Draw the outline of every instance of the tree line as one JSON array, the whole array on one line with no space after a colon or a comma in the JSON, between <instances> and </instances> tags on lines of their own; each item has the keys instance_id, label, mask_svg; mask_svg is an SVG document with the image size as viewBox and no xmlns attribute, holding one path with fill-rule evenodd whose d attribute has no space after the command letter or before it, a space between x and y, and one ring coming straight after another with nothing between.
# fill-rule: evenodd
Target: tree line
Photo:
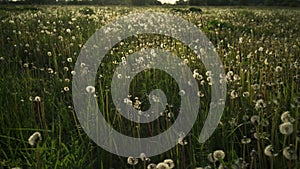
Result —
<instances>
[{"instance_id":1,"label":"tree line","mask_svg":"<svg viewBox=\"0 0 300 169\"><path fill-rule=\"evenodd\" d=\"M236 5L254 5L275 6L299 6L300 4L300 0L178 0L175 5L179 5L184 6L184 5L197 6L215 6ZM28 4L82 4L87 4L108 5L134 5L138 6L151 5L163 5L160 1L156 0L20 0L16 2L14 2L10 0L0 0L0 3L8 3L6 4L12 3L17 4L15 3Z\"/></svg>"}]
</instances>

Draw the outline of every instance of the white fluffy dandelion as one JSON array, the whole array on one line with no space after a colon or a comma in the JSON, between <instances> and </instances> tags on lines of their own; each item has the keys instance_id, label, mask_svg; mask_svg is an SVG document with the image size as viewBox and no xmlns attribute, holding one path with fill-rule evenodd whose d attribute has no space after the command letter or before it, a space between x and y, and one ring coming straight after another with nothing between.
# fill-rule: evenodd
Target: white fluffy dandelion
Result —
<instances>
[{"instance_id":1,"label":"white fluffy dandelion","mask_svg":"<svg viewBox=\"0 0 300 169\"><path fill-rule=\"evenodd\" d=\"M87 92L90 93L94 93L95 91L95 87L93 86L87 86L86 89Z\"/></svg>"},{"instance_id":2,"label":"white fluffy dandelion","mask_svg":"<svg viewBox=\"0 0 300 169\"><path fill-rule=\"evenodd\" d=\"M34 98L34 101L39 102L41 101L41 97L37 96Z\"/></svg>"},{"instance_id":3,"label":"white fluffy dandelion","mask_svg":"<svg viewBox=\"0 0 300 169\"><path fill-rule=\"evenodd\" d=\"M38 141L42 140L42 137L40 132L36 132L34 133L29 137L28 142L31 146L34 146Z\"/></svg>"},{"instance_id":4,"label":"white fluffy dandelion","mask_svg":"<svg viewBox=\"0 0 300 169\"><path fill-rule=\"evenodd\" d=\"M170 169L170 166L169 168L168 164L161 162L162 163L158 163L156 167L158 169Z\"/></svg>"},{"instance_id":5,"label":"white fluffy dandelion","mask_svg":"<svg viewBox=\"0 0 300 169\"><path fill-rule=\"evenodd\" d=\"M279 128L280 132L284 135L289 135L293 133L293 126L291 122L286 122L281 124L280 124Z\"/></svg>"},{"instance_id":6,"label":"white fluffy dandelion","mask_svg":"<svg viewBox=\"0 0 300 169\"><path fill-rule=\"evenodd\" d=\"M278 155L275 153L274 152L273 146L271 145L267 145L269 146L266 146L264 150L264 154L269 157L274 157Z\"/></svg>"},{"instance_id":7,"label":"white fluffy dandelion","mask_svg":"<svg viewBox=\"0 0 300 169\"><path fill-rule=\"evenodd\" d=\"M152 163L150 163L147 167L147 169L156 169L156 164Z\"/></svg>"},{"instance_id":8,"label":"white fluffy dandelion","mask_svg":"<svg viewBox=\"0 0 300 169\"><path fill-rule=\"evenodd\" d=\"M214 159L219 160L221 159L222 161L225 157L225 152L222 150L218 150L214 151L213 155Z\"/></svg>"},{"instance_id":9,"label":"white fluffy dandelion","mask_svg":"<svg viewBox=\"0 0 300 169\"><path fill-rule=\"evenodd\" d=\"M138 159L135 158L131 156L129 156L127 160L127 162L129 165L133 165L132 166L137 164L138 163Z\"/></svg>"},{"instance_id":10,"label":"white fluffy dandelion","mask_svg":"<svg viewBox=\"0 0 300 169\"><path fill-rule=\"evenodd\" d=\"M291 160L296 160L297 158L297 153L294 146L292 145L289 146L284 148L283 151L283 155L286 159Z\"/></svg>"},{"instance_id":11,"label":"white fluffy dandelion","mask_svg":"<svg viewBox=\"0 0 300 169\"><path fill-rule=\"evenodd\" d=\"M281 114L281 121L284 122L289 122L293 123L295 120L293 117L292 118L289 111L285 111L285 112Z\"/></svg>"},{"instance_id":12,"label":"white fluffy dandelion","mask_svg":"<svg viewBox=\"0 0 300 169\"><path fill-rule=\"evenodd\" d=\"M174 168L175 166L174 161L171 159L166 159L165 158L164 163L168 165L170 169Z\"/></svg>"}]
</instances>

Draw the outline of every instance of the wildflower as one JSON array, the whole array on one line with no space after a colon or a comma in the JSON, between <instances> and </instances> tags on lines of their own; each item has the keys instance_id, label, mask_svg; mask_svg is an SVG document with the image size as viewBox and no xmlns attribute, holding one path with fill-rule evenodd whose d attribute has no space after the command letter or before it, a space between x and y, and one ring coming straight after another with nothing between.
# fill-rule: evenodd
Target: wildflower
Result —
<instances>
[{"instance_id":1,"label":"wildflower","mask_svg":"<svg viewBox=\"0 0 300 169\"><path fill-rule=\"evenodd\" d=\"M69 68L67 67L62 68L65 70L63 71L69 71Z\"/></svg>"},{"instance_id":2,"label":"wildflower","mask_svg":"<svg viewBox=\"0 0 300 169\"><path fill-rule=\"evenodd\" d=\"M246 113L245 116L244 114L242 118L243 120L244 121L248 121L249 117Z\"/></svg>"},{"instance_id":3,"label":"wildflower","mask_svg":"<svg viewBox=\"0 0 300 169\"><path fill-rule=\"evenodd\" d=\"M36 96L34 100L34 101L39 102L41 101L41 97L37 96Z\"/></svg>"},{"instance_id":4,"label":"wildflower","mask_svg":"<svg viewBox=\"0 0 300 169\"><path fill-rule=\"evenodd\" d=\"M95 87L93 86L87 86L86 89L87 92L90 93L94 93L95 91Z\"/></svg>"},{"instance_id":5,"label":"wildflower","mask_svg":"<svg viewBox=\"0 0 300 169\"><path fill-rule=\"evenodd\" d=\"M265 147L264 152L265 155L270 157L274 157L278 155L279 154L275 154L274 151L273 146L271 145L269 145Z\"/></svg>"},{"instance_id":6,"label":"wildflower","mask_svg":"<svg viewBox=\"0 0 300 169\"><path fill-rule=\"evenodd\" d=\"M249 144L251 141L251 139L246 137L245 135L242 140L241 139L242 144Z\"/></svg>"},{"instance_id":7,"label":"wildflower","mask_svg":"<svg viewBox=\"0 0 300 169\"><path fill-rule=\"evenodd\" d=\"M180 90L179 93L180 96L184 96L185 95L185 91L184 90Z\"/></svg>"},{"instance_id":8,"label":"wildflower","mask_svg":"<svg viewBox=\"0 0 300 169\"><path fill-rule=\"evenodd\" d=\"M182 137L181 136L178 140L178 144L182 145L183 146L187 144L187 141Z\"/></svg>"},{"instance_id":9,"label":"wildflower","mask_svg":"<svg viewBox=\"0 0 300 169\"><path fill-rule=\"evenodd\" d=\"M34 146L37 142L42 140L42 138L40 132L36 132L34 133L29 137L28 142L31 146Z\"/></svg>"},{"instance_id":10,"label":"wildflower","mask_svg":"<svg viewBox=\"0 0 300 169\"><path fill-rule=\"evenodd\" d=\"M218 150L214 151L213 155L214 159L219 160L221 159L222 160L225 158L225 154L223 150Z\"/></svg>"},{"instance_id":11,"label":"wildflower","mask_svg":"<svg viewBox=\"0 0 300 169\"><path fill-rule=\"evenodd\" d=\"M209 153L207 156L208 161L212 162L213 164L216 160L214 158L212 153Z\"/></svg>"},{"instance_id":12,"label":"wildflower","mask_svg":"<svg viewBox=\"0 0 300 169\"><path fill-rule=\"evenodd\" d=\"M145 161L147 159L145 153L141 153L140 155L140 159L143 161Z\"/></svg>"},{"instance_id":13,"label":"wildflower","mask_svg":"<svg viewBox=\"0 0 300 169\"><path fill-rule=\"evenodd\" d=\"M283 151L283 155L286 159L290 160L294 160L297 159L297 156L295 148L293 145L291 145L289 146L284 148Z\"/></svg>"},{"instance_id":14,"label":"wildflower","mask_svg":"<svg viewBox=\"0 0 300 169\"><path fill-rule=\"evenodd\" d=\"M123 100L124 102L125 103L128 105L132 105L132 101L128 98L126 98Z\"/></svg>"},{"instance_id":15,"label":"wildflower","mask_svg":"<svg viewBox=\"0 0 300 169\"><path fill-rule=\"evenodd\" d=\"M253 115L250 120L252 123L256 125L259 124L260 119L258 115Z\"/></svg>"},{"instance_id":16,"label":"wildflower","mask_svg":"<svg viewBox=\"0 0 300 169\"><path fill-rule=\"evenodd\" d=\"M73 75L76 75L76 72L75 71L71 71L72 76Z\"/></svg>"},{"instance_id":17,"label":"wildflower","mask_svg":"<svg viewBox=\"0 0 300 169\"><path fill-rule=\"evenodd\" d=\"M263 127L265 127L269 126L270 123L269 122L267 119L262 119L261 122Z\"/></svg>"},{"instance_id":18,"label":"wildflower","mask_svg":"<svg viewBox=\"0 0 300 169\"><path fill-rule=\"evenodd\" d=\"M55 71L51 68L46 69L48 70L48 73L53 74L54 72Z\"/></svg>"},{"instance_id":19,"label":"wildflower","mask_svg":"<svg viewBox=\"0 0 300 169\"><path fill-rule=\"evenodd\" d=\"M138 159L135 158L131 156L129 156L127 160L127 162L128 164L133 166L137 164L138 163Z\"/></svg>"},{"instance_id":20,"label":"wildflower","mask_svg":"<svg viewBox=\"0 0 300 169\"><path fill-rule=\"evenodd\" d=\"M281 121L284 122L289 122L293 123L295 120L296 119L292 118L289 111L287 111L281 114Z\"/></svg>"},{"instance_id":21,"label":"wildflower","mask_svg":"<svg viewBox=\"0 0 300 169\"><path fill-rule=\"evenodd\" d=\"M288 122L284 122L286 123L282 123L279 127L281 133L285 135L291 135L289 134L293 133L293 127L292 123Z\"/></svg>"},{"instance_id":22,"label":"wildflower","mask_svg":"<svg viewBox=\"0 0 300 169\"><path fill-rule=\"evenodd\" d=\"M64 87L64 91L67 92L69 91L69 87Z\"/></svg>"},{"instance_id":23,"label":"wildflower","mask_svg":"<svg viewBox=\"0 0 300 169\"><path fill-rule=\"evenodd\" d=\"M47 54L49 57L53 55L52 54L49 50L49 52L47 52Z\"/></svg>"},{"instance_id":24,"label":"wildflower","mask_svg":"<svg viewBox=\"0 0 300 169\"><path fill-rule=\"evenodd\" d=\"M175 166L175 165L172 159L166 159L165 158L164 163L168 165L170 169L174 168Z\"/></svg>"},{"instance_id":25,"label":"wildflower","mask_svg":"<svg viewBox=\"0 0 300 169\"><path fill-rule=\"evenodd\" d=\"M233 99L237 98L238 96L238 95L237 91L233 90L232 90L230 94L230 98Z\"/></svg>"},{"instance_id":26,"label":"wildflower","mask_svg":"<svg viewBox=\"0 0 300 169\"><path fill-rule=\"evenodd\" d=\"M255 158L257 155L257 151L253 149L252 150L250 154L251 158Z\"/></svg>"},{"instance_id":27,"label":"wildflower","mask_svg":"<svg viewBox=\"0 0 300 169\"><path fill-rule=\"evenodd\" d=\"M29 67L29 63L24 63L23 66L24 68L28 68Z\"/></svg>"},{"instance_id":28,"label":"wildflower","mask_svg":"<svg viewBox=\"0 0 300 169\"><path fill-rule=\"evenodd\" d=\"M169 168L168 164L161 162L162 163L158 163L156 167L158 169L170 169L170 166Z\"/></svg>"},{"instance_id":29,"label":"wildflower","mask_svg":"<svg viewBox=\"0 0 300 169\"><path fill-rule=\"evenodd\" d=\"M250 93L249 95L249 92L243 92L242 96L245 97L249 97Z\"/></svg>"},{"instance_id":30,"label":"wildflower","mask_svg":"<svg viewBox=\"0 0 300 169\"><path fill-rule=\"evenodd\" d=\"M257 110L261 108L265 108L266 106L266 105L263 100L264 99L260 99L256 101L255 108Z\"/></svg>"},{"instance_id":31,"label":"wildflower","mask_svg":"<svg viewBox=\"0 0 300 169\"><path fill-rule=\"evenodd\" d=\"M276 73L277 72L281 72L282 71L282 67L278 66L275 68Z\"/></svg>"},{"instance_id":32,"label":"wildflower","mask_svg":"<svg viewBox=\"0 0 300 169\"><path fill-rule=\"evenodd\" d=\"M151 165L150 163L147 167L147 169L156 169L156 164L151 163Z\"/></svg>"}]
</instances>

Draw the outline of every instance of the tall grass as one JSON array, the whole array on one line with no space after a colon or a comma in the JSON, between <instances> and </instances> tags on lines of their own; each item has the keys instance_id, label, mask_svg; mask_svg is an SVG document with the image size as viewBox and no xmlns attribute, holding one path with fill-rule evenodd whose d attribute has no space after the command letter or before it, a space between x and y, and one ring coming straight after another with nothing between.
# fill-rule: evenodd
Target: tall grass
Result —
<instances>
[{"instance_id":1,"label":"tall grass","mask_svg":"<svg viewBox=\"0 0 300 169\"><path fill-rule=\"evenodd\" d=\"M130 91L132 96L130 98L137 109L147 110L149 106L147 95L152 89L161 88L166 94L169 105L156 121L148 124L140 124L132 122L122 117L113 105L110 92L110 84L113 73L122 58L143 48L161 47L172 52L185 61L194 73L199 85L200 108L197 120L192 130L185 139L186 145L179 144L169 151L151 158L151 162L158 163L168 158L174 160L176 168L192 168L210 166L215 169L221 165L230 168L300 168L299 142L300 72L300 56L299 21L300 13L299 9L274 9L202 8L202 14L185 10L175 10L164 8L90 7L77 7L38 6L31 9L20 6L13 10L8 10L3 6L0 13L0 87L0 121L0 168L24 167L37 168L132 168L127 162L126 158L116 156L100 148L85 134L76 118L72 103L71 87L74 64L82 46L95 31L115 19L130 13L148 10L170 13L186 19L199 27L214 44L225 68L228 93L225 109L219 126L210 139L201 145L197 140L209 109L210 93L209 74L193 52L177 40L159 35L142 35L130 37L117 44L106 56L103 65L99 67L96 89L96 94L100 109L109 123L119 132L134 137L144 137L156 135L169 128L176 119L180 103L179 89L174 79L162 71L151 69L143 71L135 77L131 84ZM285 135L280 132L279 125L283 123L281 116L287 110L294 130L291 134ZM28 144L28 137L37 130L42 134L42 140L33 146ZM223 150L226 154L224 159L208 159L209 154L219 149ZM287 152L298 157L289 159L282 154L289 145L293 151ZM134 168L145 168L145 163L139 162ZM271 144L274 150L265 149Z\"/></svg>"}]
</instances>

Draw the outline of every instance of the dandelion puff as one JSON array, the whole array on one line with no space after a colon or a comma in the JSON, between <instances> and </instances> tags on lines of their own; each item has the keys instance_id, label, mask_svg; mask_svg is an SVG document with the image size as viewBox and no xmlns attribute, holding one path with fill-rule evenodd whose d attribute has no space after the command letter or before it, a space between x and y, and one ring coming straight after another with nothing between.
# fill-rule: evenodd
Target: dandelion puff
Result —
<instances>
[{"instance_id":1,"label":"dandelion puff","mask_svg":"<svg viewBox=\"0 0 300 169\"><path fill-rule=\"evenodd\" d=\"M28 142L31 146L34 146L37 142L42 140L42 136L41 136L40 132L36 132L34 133L29 137Z\"/></svg>"},{"instance_id":2,"label":"dandelion puff","mask_svg":"<svg viewBox=\"0 0 300 169\"><path fill-rule=\"evenodd\" d=\"M152 163L148 165L147 168L148 169L156 169L156 164Z\"/></svg>"},{"instance_id":3,"label":"dandelion puff","mask_svg":"<svg viewBox=\"0 0 300 169\"><path fill-rule=\"evenodd\" d=\"M249 144L251 141L251 139L246 137L245 135L242 140L241 139L242 144Z\"/></svg>"},{"instance_id":4,"label":"dandelion puff","mask_svg":"<svg viewBox=\"0 0 300 169\"><path fill-rule=\"evenodd\" d=\"M250 118L251 123L253 123L255 125L259 124L260 119L258 115L255 115L251 116L251 120Z\"/></svg>"},{"instance_id":5,"label":"dandelion puff","mask_svg":"<svg viewBox=\"0 0 300 169\"><path fill-rule=\"evenodd\" d=\"M128 164L133 166L137 164L138 163L138 159L135 158L131 156L129 156L127 160L127 162Z\"/></svg>"},{"instance_id":6,"label":"dandelion puff","mask_svg":"<svg viewBox=\"0 0 300 169\"><path fill-rule=\"evenodd\" d=\"M182 137L181 137L179 138L178 139L178 144L182 145L183 146L187 144L188 144L186 140Z\"/></svg>"},{"instance_id":7,"label":"dandelion puff","mask_svg":"<svg viewBox=\"0 0 300 169\"><path fill-rule=\"evenodd\" d=\"M52 54L49 50L49 52L47 52L47 54L49 57L53 55Z\"/></svg>"},{"instance_id":8,"label":"dandelion puff","mask_svg":"<svg viewBox=\"0 0 300 169\"><path fill-rule=\"evenodd\" d=\"M41 101L41 97L37 96L34 98L34 101L39 102Z\"/></svg>"},{"instance_id":9,"label":"dandelion puff","mask_svg":"<svg viewBox=\"0 0 300 169\"><path fill-rule=\"evenodd\" d=\"M289 122L293 123L295 120L293 117L292 118L289 111L287 111L281 114L281 121L284 122Z\"/></svg>"},{"instance_id":10,"label":"dandelion puff","mask_svg":"<svg viewBox=\"0 0 300 169\"><path fill-rule=\"evenodd\" d=\"M279 128L281 133L284 135L289 135L293 133L293 127L292 123L288 122L287 122L280 124Z\"/></svg>"},{"instance_id":11,"label":"dandelion puff","mask_svg":"<svg viewBox=\"0 0 300 169\"><path fill-rule=\"evenodd\" d=\"M208 161L212 162L213 164L216 160L214 158L212 153L209 153L207 156Z\"/></svg>"},{"instance_id":12,"label":"dandelion puff","mask_svg":"<svg viewBox=\"0 0 300 169\"><path fill-rule=\"evenodd\" d=\"M225 152L222 150L218 150L214 151L213 155L214 159L219 160L221 159L222 161L225 157Z\"/></svg>"},{"instance_id":13,"label":"dandelion puff","mask_svg":"<svg viewBox=\"0 0 300 169\"><path fill-rule=\"evenodd\" d=\"M146 161L147 157L146 157L145 153L141 153L140 156L141 161Z\"/></svg>"},{"instance_id":14,"label":"dandelion puff","mask_svg":"<svg viewBox=\"0 0 300 169\"><path fill-rule=\"evenodd\" d=\"M174 168L175 166L174 161L171 159L166 159L165 158L164 163L168 165L170 169Z\"/></svg>"},{"instance_id":15,"label":"dandelion puff","mask_svg":"<svg viewBox=\"0 0 300 169\"><path fill-rule=\"evenodd\" d=\"M72 58L68 57L70 58L67 58L67 62L71 63L72 62Z\"/></svg>"},{"instance_id":16,"label":"dandelion puff","mask_svg":"<svg viewBox=\"0 0 300 169\"><path fill-rule=\"evenodd\" d=\"M95 87L93 86L87 86L86 89L87 92L90 93L94 93L95 91Z\"/></svg>"},{"instance_id":17,"label":"dandelion puff","mask_svg":"<svg viewBox=\"0 0 300 169\"><path fill-rule=\"evenodd\" d=\"M69 91L69 87L64 87L64 91L67 92Z\"/></svg>"},{"instance_id":18,"label":"dandelion puff","mask_svg":"<svg viewBox=\"0 0 300 169\"><path fill-rule=\"evenodd\" d=\"M181 96L184 96L185 95L185 91L184 90L180 90L178 94Z\"/></svg>"},{"instance_id":19,"label":"dandelion puff","mask_svg":"<svg viewBox=\"0 0 300 169\"><path fill-rule=\"evenodd\" d=\"M267 145L269 146L266 146L264 150L264 154L269 157L274 157L278 155L279 154L274 153L274 150L272 145Z\"/></svg>"},{"instance_id":20,"label":"dandelion puff","mask_svg":"<svg viewBox=\"0 0 300 169\"><path fill-rule=\"evenodd\" d=\"M265 104L263 99L260 99L256 101L255 108L257 110L263 108L267 107L266 106L266 104Z\"/></svg>"},{"instance_id":21,"label":"dandelion puff","mask_svg":"<svg viewBox=\"0 0 300 169\"><path fill-rule=\"evenodd\" d=\"M161 162L162 163L158 163L156 167L156 169L170 169L170 166L169 168L168 164Z\"/></svg>"},{"instance_id":22,"label":"dandelion puff","mask_svg":"<svg viewBox=\"0 0 300 169\"><path fill-rule=\"evenodd\" d=\"M296 160L297 158L297 156L295 148L293 145L291 145L289 146L284 148L283 151L283 155L286 159L291 160Z\"/></svg>"}]
</instances>

